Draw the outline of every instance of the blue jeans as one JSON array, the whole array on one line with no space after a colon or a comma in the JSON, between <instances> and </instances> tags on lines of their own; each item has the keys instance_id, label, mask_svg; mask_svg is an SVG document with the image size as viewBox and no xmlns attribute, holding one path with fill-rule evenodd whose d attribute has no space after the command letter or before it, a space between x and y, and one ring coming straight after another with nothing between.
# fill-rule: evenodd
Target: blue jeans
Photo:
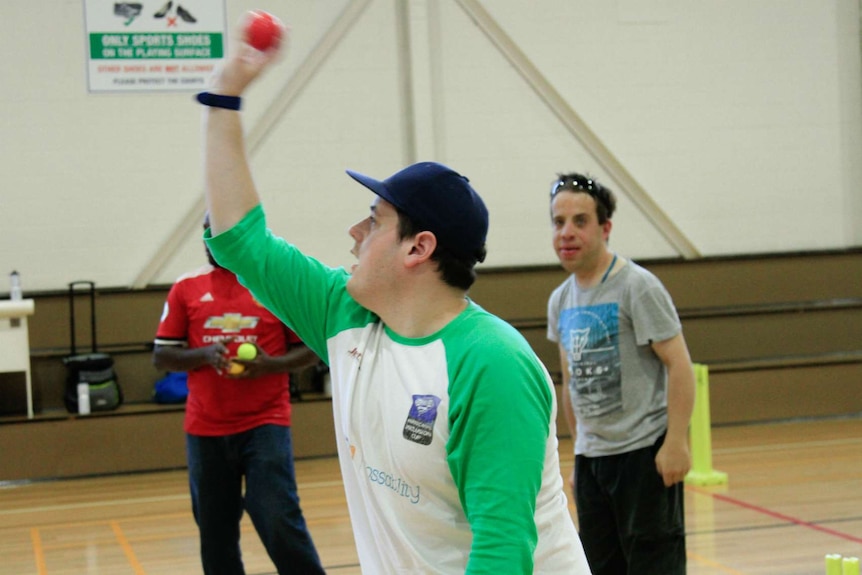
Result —
<instances>
[{"instance_id":1,"label":"blue jeans","mask_svg":"<svg viewBox=\"0 0 862 575\"><path fill-rule=\"evenodd\" d=\"M300 508L294 469L291 432L288 426L264 425L235 435L212 437L186 435L186 446L193 513L199 528L201 558L205 575L244 575L240 546L240 519L246 509L263 544L280 575L324 573ZM243 478L245 478L245 491L243 495Z\"/></svg>"},{"instance_id":2,"label":"blue jeans","mask_svg":"<svg viewBox=\"0 0 862 575\"><path fill-rule=\"evenodd\" d=\"M654 445L623 454L598 457L575 456L575 499L579 523L579 534L593 575L686 575L686 559L684 517L684 492L682 482L666 489L655 465L655 457L664 439L662 435Z\"/></svg>"}]
</instances>

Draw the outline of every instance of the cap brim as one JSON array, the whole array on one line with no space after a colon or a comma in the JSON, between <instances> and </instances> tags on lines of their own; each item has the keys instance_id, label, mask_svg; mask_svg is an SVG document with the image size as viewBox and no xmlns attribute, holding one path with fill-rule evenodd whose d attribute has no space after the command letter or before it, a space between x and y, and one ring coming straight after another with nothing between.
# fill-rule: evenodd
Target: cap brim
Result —
<instances>
[{"instance_id":1,"label":"cap brim","mask_svg":"<svg viewBox=\"0 0 862 575\"><path fill-rule=\"evenodd\" d=\"M351 170L346 170L346 173L352 178L388 202L395 204L389 191L384 182L371 178L367 176Z\"/></svg>"}]
</instances>

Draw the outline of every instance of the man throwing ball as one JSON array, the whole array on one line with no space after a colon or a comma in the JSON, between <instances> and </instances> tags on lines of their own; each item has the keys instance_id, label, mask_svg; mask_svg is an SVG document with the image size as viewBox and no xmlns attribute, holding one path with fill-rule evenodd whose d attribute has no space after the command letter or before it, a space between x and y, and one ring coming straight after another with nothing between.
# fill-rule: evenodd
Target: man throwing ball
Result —
<instances>
[{"instance_id":1,"label":"man throwing ball","mask_svg":"<svg viewBox=\"0 0 862 575\"><path fill-rule=\"evenodd\" d=\"M269 231L245 155L240 106L242 93L277 56L277 47L262 53L243 43L215 76L210 91L203 96L205 189L212 228L204 235L216 261L237 274L243 284L330 366L333 391L333 409L340 464L361 567L364 573L517 574L589 574L589 570L567 504L558 461L555 396L549 374L518 331L469 300L467 292L475 280L475 265L485 259L489 211L466 177L443 165L429 161L412 165L381 181L349 170L348 175L373 194L369 213L349 229L357 262L350 272L326 266Z\"/></svg>"}]
</instances>

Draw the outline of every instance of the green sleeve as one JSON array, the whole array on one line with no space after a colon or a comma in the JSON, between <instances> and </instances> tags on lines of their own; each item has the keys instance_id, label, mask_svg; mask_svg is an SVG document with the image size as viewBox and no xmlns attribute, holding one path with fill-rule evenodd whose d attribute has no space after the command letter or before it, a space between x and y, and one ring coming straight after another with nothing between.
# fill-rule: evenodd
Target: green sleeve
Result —
<instances>
[{"instance_id":1,"label":"green sleeve","mask_svg":"<svg viewBox=\"0 0 862 575\"><path fill-rule=\"evenodd\" d=\"M450 385L450 437L447 447L449 466L473 535L472 547L466 574L533 573L533 555L538 541L538 533L534 518L538 494L542 484L545 452L553 400L543 369L526 342L518 335L508 334L508 341L501 345L499 340L483 345L482 330L473 330L477 333L475 343L459 365L456 359Z\"/></svg>"},{"instance_id":2,"label":"green sleeve","mask_svg":"<svg viewBox=\"0 0 862 575\"><path fill-rule=\"evenodd\" d=\"M333 269L302 253L298 249L267 229L263 209L259 204L233 227L214 237L204 234L208 247L219 264L235 273L242 284L247 287L260 302L287 325L322 359L328 364L326 342L329 337L344 327L334 322L360 321L369 313L358 305L346 292L347 273L342 269Z\"/></svg>"}]
</instances>

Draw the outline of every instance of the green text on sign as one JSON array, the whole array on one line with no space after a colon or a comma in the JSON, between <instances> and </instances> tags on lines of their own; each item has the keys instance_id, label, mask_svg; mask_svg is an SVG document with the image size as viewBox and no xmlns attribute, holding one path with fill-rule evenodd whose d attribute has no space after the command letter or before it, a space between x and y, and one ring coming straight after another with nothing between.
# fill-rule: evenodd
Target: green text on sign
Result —
<instances>
[{"instance_id":1,"label":"green text on sign","mask_svg":"<svg viewBox=\"0 0 862 575\"><path fill-rule=\"evenodd\" d=\"M90 33L90 56L92 60L137 59L218 59L223 57L223 35L219 33Z\"/></svg>"}]
</instances>

